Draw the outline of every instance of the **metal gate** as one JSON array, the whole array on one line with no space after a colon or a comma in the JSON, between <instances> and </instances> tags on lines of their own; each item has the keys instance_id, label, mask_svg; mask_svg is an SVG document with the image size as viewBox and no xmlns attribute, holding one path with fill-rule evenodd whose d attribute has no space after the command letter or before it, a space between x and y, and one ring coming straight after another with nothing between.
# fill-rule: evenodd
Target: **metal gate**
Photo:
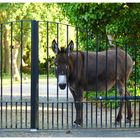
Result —
<instances>
[{"instance_id":1,"label":"metal gate","mask_svg":"<svg viewBox=\"0 0 140 140\"><path fill-rule=\"evenodd\" d=\"M112 47L108 45L108 40L92 33L87 29L82 29L68 25L54 22L44 21L23 21L8 22L0 25L0 91L0 128L47 129L63 129L74 128L74 123L76 116L75 103L67 83L66 90L60 90L58 83L58 78L55 78L54 74L55 69L54 64L52 61L53 57L56 57L52 51L52 42L55 38L59 48L63 45L67 47L70 40L73 40L75 46L75 52L78 57L78 50L84 49L87 58L90 52L94 51L97 57L98 57L100 51L104 49L106 56L106 62L108 59L108 50ZM130 96L119 96L117 93L117 89L116 84L111 90L102 92L94 91L96 92L90 92L86 89L83 95L84 98L82 102L83 108L83 121L82 128L129 128L140 127L140 107L139 68L139 64L138 60L140 55L138 50L139 42L133 41L133 46L124 41L124 45L121 48L126 52L125 55L127 59L127 53L129 53L134 62L132 74L127 82L125 79L125 86L131 94ZM123 115L119 124L115 124L115 120L120 106L120 100L123 100L124 104L122 113ZM128 124L126 121L127 117L127 100L130 100L129 108L133 111L133 116ZM40 64L42 57L46 62L43 68L45 72L43 76L40 75ZM28 66L24 65L23 58L28 56ZM19 69L19 78L16 82L15 70ZM116 51L116 57L118 51L117 42L114 48ZM104 74L106 74L108 69L106 64L106 70ZM125 65L127 65L127 60L125 59ZM9 70L9 74L6 75L7 70ZM88 59L87 59L86 65L88 65ZM24 54L27 47L26 54ZM44 52L45 50L45 55L43 58ZM115 74L117 73L117 67ZM116 64L117 62L117 57L116 58ZM98 66L96 65L96 70Z\"/></svg>"}]
</instances>

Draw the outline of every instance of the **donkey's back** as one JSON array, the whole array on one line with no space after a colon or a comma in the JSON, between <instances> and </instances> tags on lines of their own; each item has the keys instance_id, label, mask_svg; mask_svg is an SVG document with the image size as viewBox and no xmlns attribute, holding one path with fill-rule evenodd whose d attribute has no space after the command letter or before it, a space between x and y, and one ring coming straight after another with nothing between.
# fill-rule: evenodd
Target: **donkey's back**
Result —
<instances>
[{"instance_id":1,"label":"donkey's back","mask_svg":"<svg viewBox=\"0 0 140 140\"><path fill-rule=\"evenodd\" d=\"M86 52L83 52L84 56L84 88L86 90L102 91L107 89L107 90L111 88L115 83L116 81L120 81L122 84L126 82L124 81L127 80L132 70L133 64L133 62L129 54L126 54L123 50L119 49L116 50L115 48L107 51L97 52L99 53L94 52L90 52L89 51L88 56ZM80 76L83 77L83 75ZM81 79L82 81L83 79L83 78Z\"/></svg>"}]
</instances>

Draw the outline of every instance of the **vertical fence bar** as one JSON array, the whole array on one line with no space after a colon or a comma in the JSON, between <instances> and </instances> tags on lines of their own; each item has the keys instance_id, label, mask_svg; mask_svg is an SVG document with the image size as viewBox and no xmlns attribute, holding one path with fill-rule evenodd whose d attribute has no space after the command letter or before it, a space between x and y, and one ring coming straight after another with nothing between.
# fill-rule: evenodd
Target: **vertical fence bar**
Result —
<instances>
[{"instance_id":1,"label":"vertical fence bar","mask_svg":"<svg viewBox=\"0 0 140 140\"><path fill-rule=\"evenodd\" d=\"M88 30L86 27L86 129L88 126L88 102L87 104L88 98Z\"/></svg>"},{"instance_id":2,"label":"vertical fence bar","mask_svg":"<svg viewBox=\"0 0 140 140\"><path fill-rule=\"evenodd\" d=\"M57 130L59 127L59 102L57 102Z\"/></svg>"},{"instance_id":3,"label":"vertical fence bar","mask_svg":"<svg viewBox=\"0 0 140 140\"><path fill-rule=\"evenodd\" d=\"M110 128L112 128L112 101L110 101Z\"/></svg>"},{"instance_id":4,"label":"vertical fence bar","mask_svg":"<svg viewBox=\"0 0 140 140\"><path fill-rule=\"evenodd\" d=\"M126 43L125 45L125 98L127 95L126 94L127 90L126 86L127 74L126 75L127 71L127 51L128 47ZM126 106L127 102L126 104L127 100L125 100L125 117L123 118L125 118L124 122L125 122L125 127L126 129L126 122L125 119L126 121Z\"/></svg>"},{"instance_id":5,"label":"vertical fence bar","mask_svg":"<svg viewBox=\"0 0 140 140\"><path fill-rule=\"evenodd\" d=\"M20 111L20 115L21 121L20 119L21 123L21 129L22 127L22 62L23 48L23 21L21 21L20 24L20 102L21 100L20 109L21 109Z\"/></svg>"},{"instance_id":6,"label":"vertical fence bar","mask_svg":"<svg viewBox=\"0 0 140 140\"><path fill-rule=\"evenodd\" d=\"M137 94L136 86L137 86L137 78L139 78L137 77L137 66L136 66L136 63L137 63L137 50L136 50L136 45L134 45L134 55L135 57L134 57L134 62L135 62L135 64L134 64L134 84L135 86L134 87L135 88L134 90L135 92L134 92L135 99L137 95L136 95ZM136 100L136 99L135 100Z\"/></svg>"},{"instance_id":7,"label":"vertical fence bar","mask_svg":"<svg viewBox=\"0 0 140 140\"><path fill-rule=\"evenodd\" d=\"M86 128L88 128L88 102L86 100Z\"/></svg>"},{"instance_id":8,"label":"vertical fence bar","mask_svg":"<svg viewBox=\"0 0 140 140\"><path fill-rule=\"evenodd\" d=\"M102 99L100 102L100 107L101 111L100 114L101 112L101 116L100 119L101 117L100 123L101 129L102 127L102 113L103 115L102 110Z\"/></svg>"},{"instance_id":9,"label":"vertical fence bar","mask_svg":"<svg viewBox=\"0 0 140 140\"><path fill-rule=\"evenodd\" d=\"M48 65L49 61L48 62L49 54L49 24L47 21L46 26L46 34L47 32L46 41L46 47L47 53L46 51L47 55L46 53L47 57L47 61L46 65L47 73L47 102L49 102L49 63Z\"/></svg>"},{"instance_id":10,"label":"vertical fence bar","mask_svg":"<svg viewBox=\"0 0 140 140\"><path fill-rule=\"evenodd\" d=\"M68 80L67 82L67 90L66 88L67 92L66 90L67 94L66 96L67 100L66 98L67 104L66 103L67 110L67 129L68 127L68 117L69 119L68 114L69 110L68 103ZM65 26L67 27L66 30L67 31L66 36L66 44L68 48L68 44L69 32L69 25ZM66 56L67 54L66 58L67 56L66 60L67 58L66 62L67 60L67 66L68 64L68 50ZM66 72L68 78L68 69L66 69Z\"/></svg>"},{"instance_id":11,"label":"vertical fence bar","mask_svg":"<svg viewBox=\"0 0 140 140\"><path fill-rule=\"evenodd\" d=\"M117 56L118 56L118 48L117 48L117 44L115 48L116 49L116 55L115 55L115 119L116 119L117 116L117 104L118 102L117 102L117 83L119 82L117 81ZM115 128L118 127L115 125ZM116 121L116 120L115 120ZM116 123L116 122L115 122Z\"/></svg>"},{"instance_id":12,"label":"vertical fence bar","mask_svg":"<svg viewBox=\"0 0 140 140\"><path fill-rule=\"evenodd\" d=\"M98 113L97 115L98 111L97 106L98 104L96 100L96 121L95 119L96 123L96 129L97 127L98 121L97 123L98 117L97 119L98 115Z\"/></svg>"},{"instance_id":13,"label":"vertical fence bar","mask_svg":"<svg viewBox=\"0 0 140 140\"><path fill-rule=\"evenodd\" d=\"M134 98L135 96L134 103L134 115L133 113L134 117L134 127L135 125L136 120L135 122L136 118L135 116L137 115L135 114L136 110L136 103L137 89L136 90L137 82L137 78L136 73L137 75L137 69L136 65L137 61L136 63L137 59L137 54L136 47L134 44L134 57L135 55L134 59L135 63L134 70L134 86L135 84L134 89Z\"/></svg>"},{"instance_id":14,"label":"vertical fence bar","mask_svg":"<svg viewBox=\"0 0 140 140\"><path fill-rule=\"evenodd\" d=\"M107 96L108 92L107 93L108 85L108 46L107 42L108 40L106 38L106 71L105 69L106 73L106 91L105 96L107 100L107 98L108 94ZM105 126L107 129L107 102L105 102Z\"/></svg>"},{"instance_id":15,"label":"vertical fence bar","mask_svg":"<svg viewBox=\"0 0 140 140\"><path fill-rule=\"evenodd\" d=\"M62 101L62 110L61 108L62 112L62 129L64 125L64 118L63 120L64 116L64 103ZM68 104L68 103L67 102L67 104Z\"/></svg>"},{"instance_id":16,"label":"vertical fence bar","mask_svg":"<svg viewBox=\"0 0 140 140\"><path fill-rule=\"evenodd\" d=\"M136 100L134 100L134 127L136 127Z\"/></svg>"},{"instance_id":17,"label":"vertical fence bar","mask_svg":"<svg viewBox=\"0 0 140 140\"><path fill-rule=\"evenodd\" d=\"M97 99L98 87L98 51L99 44L98 40L99 42L98 38L98 34L96 37L96 99ZM98 124L97 119L97 100L96 102L96 129L97 127L97 122Z\"/></svg>"},{"instance_id":18,"label":"vertical fence bar","mask_svg":"<svg viewBox=\"0 0 140 140\"><path fill-rule=\"evenodd\" d=\"M99 45L98 34L96 37L96 98L97 98L98 84L98 49Z\"/></svg>"},{"instance_id":19,"label":"vertical fence bar","mask_svg":"<svg viewBox=\"0 0 140 140\"><path fill-rule=\"evenodd\" d=\"M3 30L3 26L2 24L1 24L0 28L1 26L0 33L0 55L1 53L0 60L0 75L1 87L0 92L1 90L1 96L0 94L1 100L0 98L1 104L1 129L2 127L3 121L2 121L3 119L2 114L3 114L2 111L3 113L2 108L2 102L3 98L2 100L3 96L3 75L2 77L3 70L1 69L3 69L2 65L3 59L3 55L2 50L3 52L2 45L2 39L3 35L2 37Z\"/></svg>"},{"instance_id":20,"label":"vertical fence bar","mask_svg":"<svg viewBox=\"0 0 140 140\"><path fill-rule=\"evenodd\" d=\"M93 102L91 102L91 128L93 128Z\"/></svg>"},{"instance_id":21,"label":"vertical fence bar","mask_svg":"<svg viewBox=\"0 0 140 140\"><path fill-rule=\"evenodd\" d=\"M52 128L54 128L54 103L52 103Z\"/></svg>"},{"instance_id":22,"label":"vertical fence bar","mask_svg":"<svg viewBox=\"0 0 140 140\"><path fill-rule=\"evenodd\" d=\"M79 80L78 79L78 42L79 44L78 39L78 34L79 30L78 32L78 27L76 27L76 62L77 60L76 64L77 68L76 66L76 77L77 75L76 80ZM76 81L76 82L77 82L78 81Z\"/></svg>"},{"instance_id":23,"label":"vertical fence bar","mask_svg":"<svg viewBox=\"0 0 140 140\"><path fill-rule=\"evenodd\" d=\"M67 25L66 28L66 47L68 47L68 43L69 33L69 25ZM67 83L67 88L66 93L67 91L66 95L67 93L66 97L67 99L66 100L68 101L68 80ZM68 52L67 50L67 54L66 59L68 65ZM68 70L66 68L66 73L68 76ZM68 116L67 115L67 117L68 117Z\"/></svg>"},{"instance_id":24,"label":"vertical fence bar","mask_svg":"<svg viewBox=\"0 0 140 140\"><path fill-rule=\"evenodd\" d=\"M132 109L131 106L132 101L130 101L130 111ZM129 127L131 127L131 122L130 120Z\"/></svg>"},{"instance_id":25,"label":"vertical fence bar","mask_svg":"<svg viewBox=\"0 0 140 140\"><path fill-rule=\"evenodd\" d=\"M7 108L8 104L7 106L8 103L6 101L6 112L5 116L6 122L5 120L6 124L5 122L6 126L6 128L8 128L7 121L7 115L8 117L7 112L8 114Z\"/></svg>"},{"instance_id":26,"label":"vertical fence bar","mask_svg":"<svg viewBox=\"0 0 140 140\"><path fill-rule=\"evenodd\" d=\"M39 39L38 34L38 22L34 20L32 21L31 22L31 128L34 129L38 129L39 125L38 122L39 124L39 119L38 112L39 112L38 108L39 104L38 97L38 87L39 89L38 80L39 75L38 64L38 37Z\"/></svg>"},{"instance_id":27,"label":"vertical fence bar","mask_svg":"<svg viewBox=\"0 0 140 140\"><path fill-rule=\"evenodd\" d=\"M48 62L49 64L49 60L46 64L47 74L47 126L49 129L49 66ZM47 45L47 61L49 57L48 58L49 52L49 24L47 21L46 26L47 39L46 37L47 41L46 39Z\"/></svg>"},{"instance_id":28,"label":"vertical fence bar","mask_svg":"<svg viewBox=\"0 0 140 140\"><path fill-rule=\"evenodd\" d=\"M79 30L77 26L76 27L76 84L78 84L78 69L79 65L78 56L79 55L78 48L78 42L79 44L78 38ZM80 104L80 102L79 100L77 104ZM83 109L83 102L82 104L82 109ZM77 99L74 100L77 102ZM76 113L77 115L77 111L76 109ZM77 89L76 93L78 91ZM75 105L76 107L76 102ZM82 116L83 118L83 113ZM81 115L81 114L80 113L80 115ZM83 110L82 110L82 111L83 111Z\"/></svg>"},{"instance_id":29,"label":"vertical fence bar","mask_svg":"<svg viewBox=\"0 0 140 140\"><path fill-rule=\"evenodd\" d=\"M17 113L17 103L16 101L16 105L15 116L16 123L15 126L16 124L15 128L17 128L17 116L18 118Z\"/></svg>"},{"instance_id":30,"label":"vertical fence bar","mask_svg":"<svg viewBox=\"0 0 140 140\"><path fill-rule=\"evenodd\" d=\"M59 125L58 127L59 123L59 109L58 111L59 107L58 109L59 105L59 103L57 103L57 127L58 129ZM57 42L59 48L59 23L57 23ZM59 101L59 95L58 82L58 76L57 78L57 102Z\"/></svg>"},{"instance_id":31,"label":"vertical fence bar","mask_svg":"<svg viewBox=\"0 0 140 140\"><path fill-rule=\"evenodd\" d=\"M74 115L73 108L73 101L71 104L72 111L71 109L71 117L72 115L71 123L72 125L71 126L73 127L73 113Z\"/></svg>"},{"instance_id":32,"label":"vertical fence bar","mask_svg":"<svg viewBox=\"0 0 140 140\"><path fill-rule=\"evenodd\" d=\"M11 33L11 40L10 38L11 44L11 48L10 49L11 55L10 59L11 65L10 67L11 71L10 70L11 74L11 92L10 90L11 94L11 112L10 116L11 120L11 129L12 127L12 108L13 94L13 48L14 50L13 43L13 22L11 22L11 30L10 35Z\"/></svg>"},{"instance_id":33,"label":"vertical fence bar","mask_svg":"<svg viewBox=\"0 0 140 140\"><path fill-rule=\"evenodd\" d=\"M28 105L26 101L25 107L26 105L25 112L25 125L27 129L27 107Z\"/></svg>"},{"instance_id":34,"label":"vertical fence bar","mask_svg":"<svg viewBox=\"0 0 140 140\"><path fill-rule=\"evenodd\" d=\"M94 117L93 108L93 102L91 100L91 128L93 128L93 115ZM94 40L94 33L91 33L91 39ZM93 44L92 43L92 45L93 45ZM93 47L93 49L94 49L94 48Z\"/></svg>"},{"instance_id":35,"label":"vertical fence bar","mask_svg":"<svg viewBox=\"0 0 140 140\"><path fill-rule=\"evenodd\" d=\"M49 64L49 60L46 64L47 74L47 126L49 129L49 66L48 62ZM46 27L47 39L46 38L47 46L47 61L49 57L48 58L49 54L49 22L46 23Z\"/></svg>"},{"instance_id":36,"label":"vertical fence bar","mask_svg":"<svg viewBox=\"0 0 140 140\"><path fill-rule=\"evenodd\" d=\"M126 106L127 102L126 104L127 101L125 101L124 106L125 104L124 109L125 109L124 114L124 125L126 129ZM121 121L120 123L120 128L121 126Z\"/></svg>"},{"instance_id":37,"label":"vertical fence bar","mask_svg":"<svg viewBox=\"0 0 140 140\"><path fill-rule=\"evenodd\" d=\"M56 29L57 27L56 31L57 29L57 43L59 48L59 23L55 24L57 25ZM58 76L57 78L57 102L59 99L59 95L58 82Z\"/></svg>"},{"instance_id":38,"label":"vertical fence bar","mask_svg":"<svg viewBox=\"0 0 140 140\"><path fill-rule=\"evenodd\" d=\"M42 103L42 129L44 129L44 103Z\"/></svg>"}]
</instances>

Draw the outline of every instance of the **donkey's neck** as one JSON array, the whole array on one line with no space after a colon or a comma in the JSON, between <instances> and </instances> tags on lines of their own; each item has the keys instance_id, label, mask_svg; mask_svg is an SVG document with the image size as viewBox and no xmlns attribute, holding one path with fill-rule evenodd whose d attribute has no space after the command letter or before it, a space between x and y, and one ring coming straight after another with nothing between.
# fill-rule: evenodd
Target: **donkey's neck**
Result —
<instances>
[{"instance_id":1,"label":"donkey's neck","mask_svg":"<svg viewBox=\"0 0 140 140\"><path fill-rule=\"evenodd\" d=\"M69 64L70 69L69 70L69 76L68 81L70 85L75 87L79 86L77 87L81 86L82 82L83 80L84 82L84 77L83 73L84 67L84 58L85 60L84 55L84 53L80 51L77 53L78 52L73 52L69 54L68 62ZM82 77L80 76L83 75Z\"/></svg>"}]
</instances>

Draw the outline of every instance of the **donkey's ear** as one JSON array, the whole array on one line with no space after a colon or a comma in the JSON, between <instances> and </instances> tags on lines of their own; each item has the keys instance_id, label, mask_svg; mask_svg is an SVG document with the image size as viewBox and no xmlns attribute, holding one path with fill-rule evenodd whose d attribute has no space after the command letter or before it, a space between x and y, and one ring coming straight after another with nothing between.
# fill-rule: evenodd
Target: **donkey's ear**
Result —
<instances>
[{"instance_id":1,"label":"donkey's ear","mask_svg":"<svg viewBox=\"0 0 140 140\"><path fill-rule=\"evenodd\" d=\"M52 49L55 54L58 54L59 50L58 45L54 39L52 42Z\"/></svg>"},{"instance_id":2,"label":"donkey's ear","mask_svg":"<svg viewBox=\"0 0 140 140\"><path fill-rule=\"evenodd\" d=\"M69 44L68 45L67 50L68 52L72 52L74 48L74 44L72 40L71 40Z\"/></svg>"}]
</instances>

